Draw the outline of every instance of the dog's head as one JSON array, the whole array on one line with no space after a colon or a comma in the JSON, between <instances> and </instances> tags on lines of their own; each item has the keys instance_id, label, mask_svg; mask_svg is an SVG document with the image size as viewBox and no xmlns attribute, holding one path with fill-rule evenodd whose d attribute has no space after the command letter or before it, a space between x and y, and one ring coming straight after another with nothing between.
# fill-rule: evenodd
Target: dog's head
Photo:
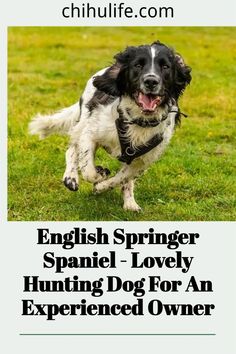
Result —
<instances>
[{"instance_id":1,"label":"dog's head","mask_svg":"<svg viewBox=\"0 0 236 354\"><path fill-rule=\"evenodd\" d=\"M135 47L128 47L122 52L115 55L116 62L101 75L94 78L94 86L99 90L104 92L109 95L116 96L128 95L133 99L140 108L143 113L148 114L153 113L157 110L172 98L177 101L180 95L191 80L191 68L186 65L181 55L174 52L175 51L158 41L150 45L146 45Z\"/></svg>"}]
</instances>

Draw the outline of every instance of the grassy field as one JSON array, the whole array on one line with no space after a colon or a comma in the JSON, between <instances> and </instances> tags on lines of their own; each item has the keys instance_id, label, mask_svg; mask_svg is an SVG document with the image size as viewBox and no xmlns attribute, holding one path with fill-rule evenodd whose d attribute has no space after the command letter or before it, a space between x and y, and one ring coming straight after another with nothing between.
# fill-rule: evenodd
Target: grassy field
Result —
<instances>
[{"instance_id":1,"label":"grassy field","mask_svg":"<svg viewBox=\"0 0 236 354\"><path fill-rule=\"evenodd\" d=\"M9 220L236 220L236 182L235 178L236 164L236 120L235 101L236 75L236 28L127 28L64 28L30 28L9 28L9 91L8 182ZM122 198L118 189L94 196L91 185L82 180L79 192L74 193L67 190L61 182L65 164L64 155L68 145L68 138L54 136L42 141L28 135L28 124L32 116L39 112L48 113L75 103L81 93L88 78L99 69L111 63L112 56L126 46L152 42L157 39L173 46L182 54L186 61L192 68L192 83L181 100L181 109L190 116L183 120L163 158L152 166L136 183L136 200L143 208L142 213L127 212L122 209ZM108 167L114 172L119 168L119 163L100 150L97 157L98 164Z\"/></svg>"}]
</instances>

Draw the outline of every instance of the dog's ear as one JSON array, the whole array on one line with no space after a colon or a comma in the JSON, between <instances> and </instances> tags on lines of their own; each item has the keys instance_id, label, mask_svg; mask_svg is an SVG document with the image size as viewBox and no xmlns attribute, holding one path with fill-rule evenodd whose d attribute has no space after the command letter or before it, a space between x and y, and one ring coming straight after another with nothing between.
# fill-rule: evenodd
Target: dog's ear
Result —
<instances>
[{"instance_id":1,"label":"dog's ear","mask_svg":"<svg viewBox=\"0 0 236 354\"><path fill-rule=\"evenodd\" d=\"M115 61L124 67L127 67L130 62L134 57L137 51L137 47L132 46L128 46L124 51L120 52L113 57L117 60Z\"/></svg>"},{"instance_id":2,"label":"dog's ear","mask_svg":"<svg viewBox=\"0 0 236 354\"><path fill-rule=\"evenodd\" d=\"M93 84L97 89L109 95L114 96L119 96L119 91L117 85L117 78L119 74L121 67L118 63L115 63L115 64L108 68L102 75L94 77Z\"/></svg>"},{"instance_id":3,"label":"dog's ear","mask_svg":"<svg viewBox=\"0 0 236 354\"><path fill-rule=\"evenodd\" d=\"M120 67L120 69L116 82L119 93L119 95L121 95L130 91L129 69L129 67L131 62L132 62L136 55L137 51L137 47L132 46L128 46L124 51L117 54L116 54L114 58L115 58L117 63Z\"/></svg>"},{"instance_id":4,"label":"dog's ear","mask_svg":"<svg viewBox=\"0 0 236 354\"><path fill-rule=\"evenodd\" d=\"M133 57L136 51L136 47L128 47L122 52L120 52L113 57L117 61L113 65L106 70L103 75L99 76L95 76L93 83L95 87L99 90L104 92L109 95L114 96L120 96L125 90L127 83L126 77L127 71L129 64Z\"/></svg>"},{"instance_id":5,"label":"dog's ear","mask_svg":"<svg viewBox=\"0 0 236 354\"><path fill-rule=\"evenodd\" d=\"M186 87L191 81L192 78L190 72L191 74L191 68L185 64L183 57L180 54L176 53L174 55L175 69L174 88L174 93L176 100L183 93Z\"/></svg>"}]
</instances>

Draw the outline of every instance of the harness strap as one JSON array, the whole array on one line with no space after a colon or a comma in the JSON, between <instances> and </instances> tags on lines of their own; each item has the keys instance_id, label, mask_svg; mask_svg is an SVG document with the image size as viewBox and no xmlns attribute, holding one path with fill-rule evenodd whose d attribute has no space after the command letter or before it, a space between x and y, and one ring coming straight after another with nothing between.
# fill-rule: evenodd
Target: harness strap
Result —
<instances>
[{"instance_id":1,"label":"harness strap","mask_svg":"<svg viewBox=\"0 0 236 354\"><path fill-rule=\"evenodd\" d=\"M150 139L148 141L146 144L143 144L136 147L133 147L129 139L127 139L127 134L129 123L128 124L126 120L125 122L122 116L121 116L115 121L121 148L121 155L117 157L119 161L127 163L129 165L136 158L141 156L146 153L150 151L157 146L163 141L163 134L157 134Z\"/></svg>"},{"instance_id":2,"label":"harness strap","mask_svg":"<svg viewBox=\"0 0 236 354\"><path fill-rule=\"evenodd\" d=\"M178 109L176 110L170 110L165 114L163 115L161 120L145 120L141 118L136 118L132 120L127 120L124 116L122 110L118 108L119 117L117 118L115 122L118 134L120 144L121 148L121 155L117 157L119 161L127 163L129 165L136 158L141 156L150 151L157 146L163 141L163 133L159 134L159 133L154 136L145 143L136 147L133 147L127 133L130 125L135 124L143 128L154 127L158 126L158 125L168 118L169 113L176 113L176 119L178 120L181 115L188 117Z\"/></svg>"}]
</instances>

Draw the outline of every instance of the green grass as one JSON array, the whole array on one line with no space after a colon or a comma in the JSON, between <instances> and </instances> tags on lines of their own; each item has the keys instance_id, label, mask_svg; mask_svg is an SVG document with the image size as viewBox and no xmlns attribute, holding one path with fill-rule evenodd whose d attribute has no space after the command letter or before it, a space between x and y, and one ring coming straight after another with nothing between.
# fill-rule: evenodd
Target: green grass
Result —
<instances>
[{"instance_id":1,"label":"green grass","mask_svg":"<svg viewBox=\"0 0 236 354\"><path fill-rule=\"evenodd\" d=\"M236 220L236 185L235 181L236 159L235 89L236 85L236 28L162 28L132 27L104 28L98 27L84 28L74 27L48 28L44 27L19 28L9 28L9 95L8 182L9 220ZM43 141L28 135L28 124L32 116L39 112L48 113L72 104L78 99L88 78L99 69L111 63L112 56L126 46L152 42L157 39L173 46L181 53L192 69L193 80L181 100L181 109L190 116L183 120L163 158L154 164L150 168L136 183L136 199L143 208L141 213L126 212L122 208L122 198L118 189L96 196L92 195L92 186L82 180L79 192L74 193L67 190L61 181L65 166L64 155L68 145L68 137L51 137ZM100 150L97 159L99 164L109 167L114 173L119 167L119 163Z\"/></svg>"}]
</instances>

